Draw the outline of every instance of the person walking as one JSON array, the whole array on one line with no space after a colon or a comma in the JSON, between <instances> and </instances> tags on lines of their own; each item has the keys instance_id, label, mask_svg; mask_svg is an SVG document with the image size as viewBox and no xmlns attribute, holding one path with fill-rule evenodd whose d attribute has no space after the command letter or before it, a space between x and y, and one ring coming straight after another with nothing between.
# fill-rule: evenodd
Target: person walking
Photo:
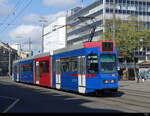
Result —
<instances>
[{"instance_id":1,"label":"person walking","mask_svg":"<svg viewBox=\"0 0 150 116\"><path fill-rule=\"evenodd\" d=\"M143 70L141 73L140 71L140 78L142 81L143 83L145 79L145 75Z\"/></svg>"}]
</instances>

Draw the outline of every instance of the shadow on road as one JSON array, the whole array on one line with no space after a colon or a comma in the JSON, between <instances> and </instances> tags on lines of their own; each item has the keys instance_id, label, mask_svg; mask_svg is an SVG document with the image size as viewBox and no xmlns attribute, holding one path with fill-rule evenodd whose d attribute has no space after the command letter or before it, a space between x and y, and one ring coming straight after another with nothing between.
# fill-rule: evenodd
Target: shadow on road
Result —
<instances>
[{"instance_id":1,"label":"shadow on road","mask_svg":"<svg viewBox=\"0 0 150 116\"><path fill-rule=\"evenodd\" d=\"M6 97L17 98L21 100L13 107L7 112L10 113L121 113L121 111L109 109L103 109L98 107L96 108L90 108L90 105L87 104L89 104L93 103L93 101L82 98L77 98L72 96L62 95L61 93L57 92L57 94L51 91L51 89L45 88L44 88L44 92L43 94L40 90L42 90L43 88L37 87L41 89L39 90L37 89L33 87L31 88L27 86L20 86L20 82L18 85L18 83L12 84L14 83L8 84L10 83L9 81L7 85L5 80L5 84L3 84L3 81L0 81L0 87L1 93L0 91L0 96L8 96ZM9 99L3 101L1 97L0 98L0 107L4 107L1 109L0 108L0 112L2 112L7 108L11 105L7 103ZM110 95L106 94L107 95L102 94L102 96L97 96L100 97L108 97L108 96L112 95L112 97L118 97L122 95L123 93L120 92L115 95L110 94ZM86 104L88 105L86 107L82 104ZM90 95L90 97L95 97L91 95ZM11 99L9 102L11 103Z\"/></svg>"}]
</instances>

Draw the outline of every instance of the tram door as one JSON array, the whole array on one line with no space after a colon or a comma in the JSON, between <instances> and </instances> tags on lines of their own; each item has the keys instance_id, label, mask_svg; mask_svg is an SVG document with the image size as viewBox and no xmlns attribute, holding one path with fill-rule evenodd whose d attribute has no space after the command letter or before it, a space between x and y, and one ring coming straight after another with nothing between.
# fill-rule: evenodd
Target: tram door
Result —
<instances>
[{"instance_id":1,"label":"tram door","mask_svg":"<svg viewBox=\"0 0 150 116\"><path fill-rule=\"evenodd\" d=\"M40 70L39 69L39 62L36 62L36 84L39 84Z\"/></svg>"},{"instance_id":2,"label":"tram door","mask_svg":"<svg viewBox=\"0 0 150 116\"><path fill-rule=\"evenodd\" d=\"M60 65L60 59L58 60L56 60L56 88L59 89L61 88L61 78Z\"/></svg>"},{"instance_id":3,"label":"tram door","mask_svg":"<svg viewBox=\"0 0 150 116\"><path fill-rule=\"evenodd\" d=\"M19 78L20 70L19 65L17 65L17 82L19 82Z\"/></svg>"},{"instance_id":4,"label":"tram door","mask_svg":"<svg viewBox=\"0 0 150 116\"><path fill-rule=\"evenodd\" d=\"M86 70L85 67L86 67L85 64L85 56L79 56L78 59L78 89L79 93L85 93L86 89L86 83L85 70Z\"/></svg>"}]
</instances>

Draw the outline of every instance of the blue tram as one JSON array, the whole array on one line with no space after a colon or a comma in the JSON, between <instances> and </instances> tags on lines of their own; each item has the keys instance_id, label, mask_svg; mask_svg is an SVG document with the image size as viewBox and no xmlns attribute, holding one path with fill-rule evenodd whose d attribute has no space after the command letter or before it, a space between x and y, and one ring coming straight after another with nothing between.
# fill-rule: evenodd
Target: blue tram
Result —
<instances>
[{"instance_id":1,"label":"blue tram","mask_svg":"<svg viewBox=\"0 0 150 116\"><path fill-rule=\"evenodd\" d=\"M43 63L49 59L50 63L49 65L44 64L49 70L50 79L47 79L47 77L44 72L44 70L46 70L46 67L40 71L40 75L42 75L42 79L44 79L51 82L47 82L46 86L50 86L48 87L53 88L64 90L68 90L77 92L85 94L86 93L97 92L105 90L116 91L118 90L118 71L117 73L118 57L117 50L113 41L103 41L101 42L85 42L84 44L72 46L61 49L54 51L53 55L49 55L44 57L43 59L43 55L39 55L40 62L44 62ZM36 56L23 60L15 61L13 65L13 76L15 81L36 84L35 82L36 78L35 73L36 75L36 64L35 64L37 60ZM47 58L46 60L45 57Z\"/></svg>"},{"instance_id":2,"label":"blue tram","mask_svg":"<svg viewBox=\"0 0 150 116\"><path fill-rule=\"evenodd\" d=\"M117 67L118 63L117 56L117 51L115 47L114 42L88 42L81 45L72 46L70 47L58 50L55 51L52 60L53 58L53 87L57 88L58 89L70 90L75 91L81 93L86 93L95 92L103 90L106 90L117 91L118 87L118 76Z\"/></svg>"},{"instance_id":3,"label":"blue tram","mask_svg":"<svg viewBox=\"0 0 150 116\"><path fill-rule=\"evenodd\" d=\"M34 68L33 62L34 64L34 60L35 59L32 58L28 59L20 61L19 65L20 63L20 82L22 82L34 84L34 70L33 66Z\"/></svg>"},{"instance_id":4,"label":"blue tram","mask_svg":"<svg viewBox=\"0 0 150 116\"><path fill-rule=\"evenodd\" d=\"M18 60L13 63L13 80L19 82L29 83L34 84L34 72L33 63L34 59L32 58L27 58L29 59Z\"/></svg>"}]
</instances>

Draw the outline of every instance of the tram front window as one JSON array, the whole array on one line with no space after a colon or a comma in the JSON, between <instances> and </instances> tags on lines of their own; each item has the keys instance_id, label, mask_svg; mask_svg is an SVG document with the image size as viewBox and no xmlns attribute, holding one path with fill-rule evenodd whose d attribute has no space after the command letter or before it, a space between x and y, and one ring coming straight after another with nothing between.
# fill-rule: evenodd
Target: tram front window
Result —
<instances>
[{"instance_id":1,"label":"tram front window","mask_svg":"<svg viewBox=\"0 0 150 116\"><path fill-rule=\"evenodd\" d=\"M102 54L100 57L101 71L103 73L116 73L116 56L112 54Z\"/></svg>"},{"instance_id":2,"label":"tram front window","mask_svg":"<svg viewBox=\"0 0 150 116\"><path fill-rule=\"evenodd\" d=\"M89 74L92 73L98 73L99 71L98 59L98 55L90 55L88 56L87 57L87 71Z\"/></svg>"}]
</instances>

